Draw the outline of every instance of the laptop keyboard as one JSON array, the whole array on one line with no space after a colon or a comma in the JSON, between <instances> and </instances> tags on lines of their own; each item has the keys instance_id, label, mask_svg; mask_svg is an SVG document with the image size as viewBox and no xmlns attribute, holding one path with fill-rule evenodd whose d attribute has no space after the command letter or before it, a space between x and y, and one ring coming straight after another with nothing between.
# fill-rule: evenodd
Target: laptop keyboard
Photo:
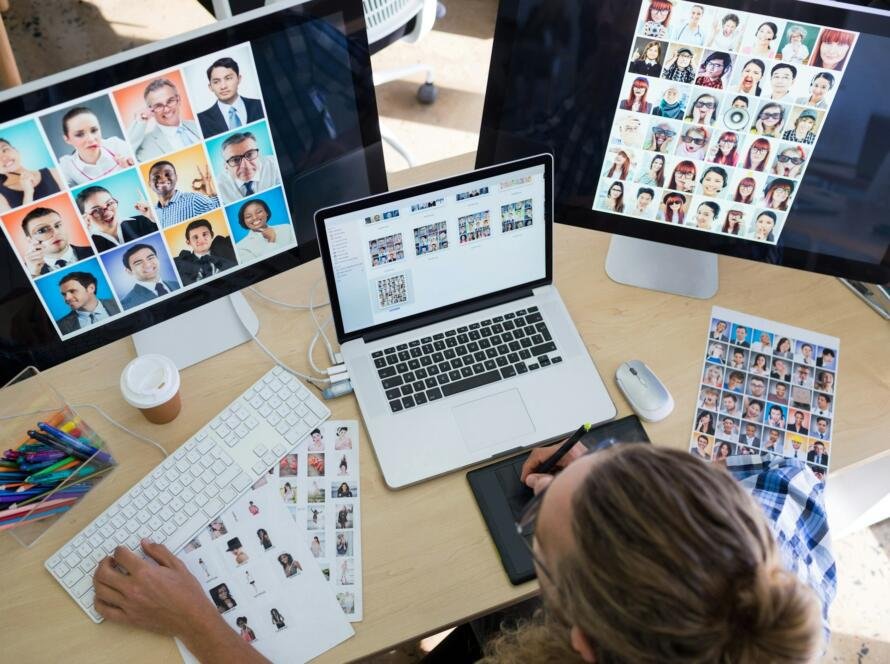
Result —
<instances>
[{"instance_id":1,"label":"laptop keyboard","mask_svg":"<svg viewBox=\"0 0 890 664\"><path fill-rule=\"evenodd\" d=\"M508 379L563 361L537 305L431 335L373 352L371 356L391 409L395 413L502 380Z\"/></svg>"}]
</instances>

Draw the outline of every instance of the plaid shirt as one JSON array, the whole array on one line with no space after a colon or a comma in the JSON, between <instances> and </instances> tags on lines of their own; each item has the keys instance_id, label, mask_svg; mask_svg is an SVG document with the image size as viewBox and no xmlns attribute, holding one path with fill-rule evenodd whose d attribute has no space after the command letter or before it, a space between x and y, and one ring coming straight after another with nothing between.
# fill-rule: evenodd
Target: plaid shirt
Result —
<instances>
[{"instance_id":1,"label":"plaid shirt","mask_svg":"<svg viewBox=\"0 0 890 664\"><path fill-rule=\"evenodd\" d=\"M219 200L217 196L209 197L202 194L190 192L184 192L177 189L168 204L163 207L159 201L155 205L155 212L162 228L166 228L185 220L208 212L219 207Z\"/></svg>"},{"instance_id":2,"label":"plaid shirt","mask_svg":"<svg viewBox=\"0 0 890 664\"><path fill-rule=\"evenodd\" d=\"M802 461L770 455L757 456L739 455L727 458L727 469L733 475L761 506L777 541L784 566L795 574L815 591L821 603L826 643L830 633L828 622L828 609L836 594L837 586L837 571L830 540L824 498L824 486Z\"/></svg>"}]
</instances>

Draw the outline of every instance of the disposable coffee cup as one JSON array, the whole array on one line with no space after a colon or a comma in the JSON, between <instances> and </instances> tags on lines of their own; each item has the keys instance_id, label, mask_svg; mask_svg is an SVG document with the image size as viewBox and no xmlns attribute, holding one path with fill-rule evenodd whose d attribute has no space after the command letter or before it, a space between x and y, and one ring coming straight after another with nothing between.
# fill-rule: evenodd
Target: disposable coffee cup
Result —
<instances>
[{"instance_id":1,"label":"disposable coffee cup","mask_svg":"<svg viewBox=\"0 0 890 664\"><path fill-rule=\"evenodd\" d=\"M121 375L120 388L124 399L132 406L140 410L149 421L156 424L165 424L176 418L181 409L180 386L180 375L175 363L168 357L157 354L147 354L138 357L127 364Z\"/></svg>"}]
</instances>

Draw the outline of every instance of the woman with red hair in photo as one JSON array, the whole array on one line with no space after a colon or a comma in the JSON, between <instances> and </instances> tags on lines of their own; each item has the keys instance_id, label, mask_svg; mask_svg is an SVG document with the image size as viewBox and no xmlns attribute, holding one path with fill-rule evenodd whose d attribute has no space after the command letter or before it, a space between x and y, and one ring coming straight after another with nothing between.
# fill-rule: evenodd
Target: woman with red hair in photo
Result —
<instances>
[{"instance_id":1,"label":"woman with red hair in photo","mask_svg":"<svg viewBox=\"0 0 890 664\"><path fill-rule=\"evenodd\" d=\"M622 110L634 111L642 113L650 113L652 109L652 104L646 99L649 88L649 82L647 78L643 77L636 77L632 83L627 99L622 100L619 107Z\"/></svg>"},{"instance_id":2,"label":"woman with red hair in photo","mask_svg":"<svg viewBox=\"0 0 890 664\"><path fill-rule=\"evenodd\" d=\"M693 161L685 160L678 163L675 167L668 186L669 189L673 189L685 193L692 193L695 185L697 171Z\"/></svg>"},{"instance_id":3,"label":"woman with red hair in photo","mask_svg":"<svg viewBox=\"0 0 890 664\"><path fill-rule=\"evenodd\" d=\"M669 23L673 7L673 3L667 0L651 0L642 27L642 34L646 37L653 37L661 39L665 38L667 35Z\"/></svg>"},{"instance_id":4,"label":"woman with red hair in photo","mask_svg":"<svg viewBox=\"0 0 890 664\"><path fill-rule=\"evenodd\" d=\"M812 66L830 70L840 71L844 68L847 59L856 37L853 33L835 29L825 28L821 33L815 45L811 62Z\"/></svg>"},{"instance_id":5,"label":"woman with red hair in photo","mask_svg":"<svg viewBox=\"0 0 890 664\"><path fill-rule=\"evenodd\" d=\"M663 221L680 225L684 223L687 204L687 199L683 195L672 192L664 196L662 204L659 209L657 219Z\"/></svg>"},{"instance_id":6,"label":"woman with red hair in photo","mask_svg":"<svg viewBox=\"0 0 890 664\"><path fill-rule=\"evenodd\" d=\"M754 200L754 193L756 186L756 181L750 177L744 177L739 181L733 200L738 203L749 204L753 204Z\"/></svg>"},{"instance_id":7,"label":"woman with red hair in photo","mask_svg":"<svg viewBox=\"0 0 890 664\"><path fill-rule=\"evenodd\" d=\"M734 167L738 164L739 156L737 149L738 143L738 137L734 132L726 131L719 136L716 146L716 151L711 161L716 164L720 164Z\"/></svg>"},{"instance_id":8,"label":"woman with red hair in photo","mask_svg":"<svg viewBox=\"0 0 890 664\"><path fill-rule=\"evenodd\" d=\"M763 138L757 138L750 146L747 156L743 165L745 169L761 172L765 172L771 150L769 141Z\"/></svg>"},{"instance_id":9,"label":"woman with red hair in photo","mask_svg":"<svg viewBox=\"0 0 890 664\"><path fill-rule=\"evenodd\" d=\"M777 178L766 188L763 202L765 206L771 209L781 211L787 211L790 198L794 191L794 182L783 178Z\"/></svg>"}]
</instances>

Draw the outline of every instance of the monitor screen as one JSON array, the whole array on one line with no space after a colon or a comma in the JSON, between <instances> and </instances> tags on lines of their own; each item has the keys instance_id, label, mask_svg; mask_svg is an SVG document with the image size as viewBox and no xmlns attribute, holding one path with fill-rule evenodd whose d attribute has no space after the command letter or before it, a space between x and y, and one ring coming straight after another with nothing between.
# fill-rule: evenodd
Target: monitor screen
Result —
<instances>
[{"instance_id":1,"label":"monitor screen","mask_svg":"<svg viewBox=\"0 0 890 664\"><path fill-rule=\"evenodd\" d=\"M881 283L890 282L890 243L886 213L890 180L890 136L879 129L890 120L890 73L872 64L890 49L890 14L787 0L725 0L703 3L680 0L606 0L593 4L510 0L500 4L477 166L549 149L555 153L557 220L600 230Z\"/></svg>"},{"instance_id":2,"label":"monitor screen","mask_svg":"<svg viewBox=\"0 0 890 664\"><path fill-rule=\"evenodd\" d=\"M324 228L336 293L335 299L346 335L408 317L415 316L547 277L545 165L536 165L513 170L419 193L412 190L399 197L326 218Z\"/></svg>"},{"instance_id":3,"label":"monitor screen","mask_svg":"<svg viewBox=\"0 0 890 664\"><path fill-rule=\"evenodd\" d=\"M28 363L46 367L183 312L318 256L312 214L325 205L385 190L385 177L361 3L318 0L300 6L260 10L165 43L151 45L8 92L0 101L0 352L4 379Z\"/></svg>"}]
</instances>

